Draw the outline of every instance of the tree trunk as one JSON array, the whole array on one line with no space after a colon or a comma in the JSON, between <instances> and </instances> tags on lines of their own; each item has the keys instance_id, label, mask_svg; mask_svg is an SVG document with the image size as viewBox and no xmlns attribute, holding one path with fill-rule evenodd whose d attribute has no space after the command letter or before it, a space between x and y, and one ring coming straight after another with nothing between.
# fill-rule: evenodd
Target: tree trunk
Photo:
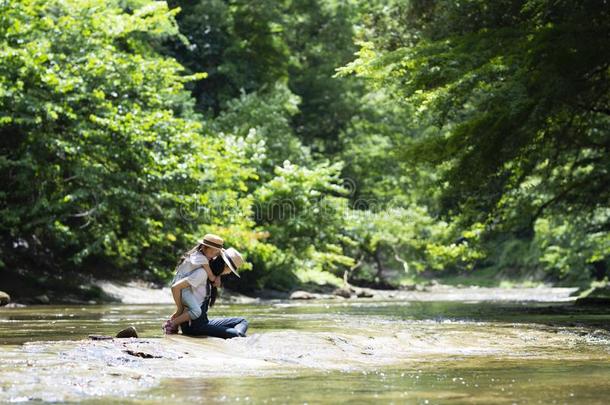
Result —
<instances>
[{"instance_id":1,"label":"tree trunk","mask_svg":"<svg viewBox=\"0 0 610 405\"><path fill-rule=\"evenodd\" d=\"M344 288L350 288L351 286L349 282L349 281L352 276L354 271L362 265L364 257L364 255L361 255L358 260L352 267L347 270L345 270L343 277L344 284Z\"/></svg>"},{"instance_id":2,"label":"tree trunk","mask_svg":"<svg viewBox=\"0 0 610 405\"><path fill-rule=\"evenodd\" d=\"M395 246L392 246L392 248L394 252L394 258L403 265L403 270L404 268L405 273L409 273L409 267L408 262L399 256L398 251Z\"/></svg>"},{"instance_id":3,"label":"tree trunk","mask_svg":"<svg viewBox=\"0 0 610 405\"><path fill-rule=\"evenodd\" d=\"M377 270L376 277L381 283L384 279L383 278L383 272L384 270L383 265L381 259L381 254L380 249L381 248L377 247L373 256L376 264Z\"/></svg>"}]
</instances>

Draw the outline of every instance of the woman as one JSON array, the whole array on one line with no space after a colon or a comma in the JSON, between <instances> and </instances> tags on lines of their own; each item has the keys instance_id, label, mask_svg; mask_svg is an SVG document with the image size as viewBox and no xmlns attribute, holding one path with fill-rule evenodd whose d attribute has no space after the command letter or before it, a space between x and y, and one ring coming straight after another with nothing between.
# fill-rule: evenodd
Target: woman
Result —
<instances>
[{"instance_id":1,"label":"woman","mask_svg":"<svg viewBox=\"0 0 610 405\"><path fill-rule=\"evenodd\" d=\"M248 322L243 318L225 318L209 319L207 315L209 307L213 306L216 296L216 287L220 285L219 281L213 285L208 283L208 293L201 304L201 316L189 322L185 322L180 325L183 334L193 336L210 336L224 338L245 337L248 326ZM216 280L220 280L220 276L232 273L239 277L237 270L243 263L243 259L240 253L233 248L220 250L220 255L210 262L210 267L214 275L218 276Z\"/></svg>"}]
</instances>

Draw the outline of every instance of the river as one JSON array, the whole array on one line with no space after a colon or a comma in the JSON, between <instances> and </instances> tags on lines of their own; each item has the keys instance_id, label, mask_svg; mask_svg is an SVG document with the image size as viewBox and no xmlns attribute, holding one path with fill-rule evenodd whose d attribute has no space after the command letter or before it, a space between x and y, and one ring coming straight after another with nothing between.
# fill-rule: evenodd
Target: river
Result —
<instances>
[{"instance_id":1,"label":"river","mask_svg":"<svg viewBox=\"0 0 610 405\"><path fill-rule=\"evenodd\" d=\"M426 404L469 403L543 404L560 403L607 404L610 393L610 308L581 308L565 302L560 303L528 301L405 301L393 299L362 300L319 300L311 302L265 301L249 304L221 304L213 309L213 316L244 316L251 322L248 337L229 340L162 335L160 325L172 308L168 305L35 306L0 310L0 402L43 401L63 401L89 403L170 403L196 402L217 403L416 403ZM140 339L87 340L89 334L113 334L131 323L140 333Z\"/></svg>"}]
</instances>

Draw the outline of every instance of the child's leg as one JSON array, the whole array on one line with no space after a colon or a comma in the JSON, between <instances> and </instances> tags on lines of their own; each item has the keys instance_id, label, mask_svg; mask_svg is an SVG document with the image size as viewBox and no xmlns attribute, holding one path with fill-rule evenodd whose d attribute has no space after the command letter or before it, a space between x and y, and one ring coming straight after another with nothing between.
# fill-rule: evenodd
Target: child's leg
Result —
<instances>
[{"instance_id":1,"label":"child's leg","mask_svg":"<svg viewBox=\"0 0 610 405\"><path fill-rule=\"evenodd\" d=\"M185 322L187 322L191 320L189 312L186 309L182 314L172 319L171 322L174 327L176 327L181 324Z\"/></svg>"},{"instance_id":2,"label":"child's leg","mask_svg":"<svg viewBox=\"0 0 610 405\"><path fill-rule=\"evenodd\" d=\"M185 310L178 316L172 320L172 324L176 326L188 321L196 319L200 317L202 313L202 311L198 303L191 290L186 288L181 291L181 297Z\"/></svg>"}]
</instances>

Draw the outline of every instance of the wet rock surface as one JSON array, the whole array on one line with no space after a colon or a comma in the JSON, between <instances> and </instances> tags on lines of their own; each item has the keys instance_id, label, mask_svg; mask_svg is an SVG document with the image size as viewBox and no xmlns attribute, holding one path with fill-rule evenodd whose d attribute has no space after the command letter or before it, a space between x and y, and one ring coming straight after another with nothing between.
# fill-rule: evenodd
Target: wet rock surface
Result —
<instances>
[{"instance_id":1,"label":"wet rock surface","mask_svg":"<svg viewBox=\"0 0 610 405\"><path fill-rule=\"evenodd\" d=\"M389 325L384 328L386 333L350 335L324 332L306 332L288 331L254 334L248 337L225 340L213 338L195 338L176 335L161 338L64 341L27 343L17 348L2 348L2 362L0 368L0 401L20 399L50 401L71 401L100 396L126 396L153 387L163 379L184 377L187 369L189 378L257 376L300 370L345 371L371 370L378 367L401 364L405 367L412 367L423 362L435 362L477 357L486 358L493 357L496 361L547 359L610 360L610 342L605 331L593 331L544 328L536 329L523 325L504 327L483 324L471 326L466 329L452 322L406 324L399 328ZM570 348L582 347L593 342L598 345L587 351L570 351Z\"/></svg>"},{"instance_id":2,"label":"wet rock surface","mask_svg":"<svg viewBox=\"0 0 610 405\"><path fill-rule=\"evenodd\" d=\"M4 306L4 308L24 308L28 305L12 302L11 302Z\"/></svg>"}]
</instances>

